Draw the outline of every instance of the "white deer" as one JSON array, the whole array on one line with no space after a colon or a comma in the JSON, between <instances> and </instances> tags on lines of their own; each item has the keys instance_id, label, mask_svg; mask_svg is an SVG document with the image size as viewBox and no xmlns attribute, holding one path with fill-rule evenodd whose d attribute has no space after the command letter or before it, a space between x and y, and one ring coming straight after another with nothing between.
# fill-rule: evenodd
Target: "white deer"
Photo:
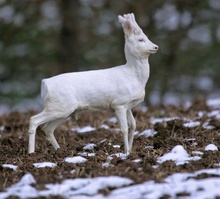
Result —
<instances>
[{"instance_id":1,"label":"white deer","mask_svg":"<svg viewBox=\"0 0 220 199\"><path fill-rule=\"evenodd\" d=\"M114 113L116 117L124 138L124 149L126 154L132 151L133 138L136 127L136 123L132 113L131 109L144 100L145 92L145 86L149 77L149 64L148 59L150 54L157 52L158 46L152 43L137 24L133 13L131 14L126 14L122 16L118 16L119 21L122 25L125 36L125 56L127 61L125 65L123 65L107 69L82 72L78 72L66 73L42 80L41 91L41 95L44 102L44 108L42 112L30 118L29 135L29 145L28 152L31 153L35 152L35 136L38 125L44 124L43 129L46 135L47 140L51 143L55 149L61 148L54 137L54 130L68 119L71 115L84 110L88 110L109 111Z\"/></svg>"}]
</instances>

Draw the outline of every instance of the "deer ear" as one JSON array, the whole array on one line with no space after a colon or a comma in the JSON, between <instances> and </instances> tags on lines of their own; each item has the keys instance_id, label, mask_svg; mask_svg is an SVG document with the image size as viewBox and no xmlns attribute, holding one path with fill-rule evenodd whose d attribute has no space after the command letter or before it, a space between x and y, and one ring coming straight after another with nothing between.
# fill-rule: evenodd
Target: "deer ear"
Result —
<instances>
[{"instance_id":1,"label":"deer ear","mask_svg":"<svg viewBox=\"0 0 220 199\"><path fill-rule=\"evenodd\" d=\"M131 22L124 17L123 17L119 15L118 18L120 23L122 24L123 30L125 34L125 35L129 36L132 32L132 26Z\"/></svg>"},{"instance_id":2,"label":"deer ear","mask_svg":"<svg viewBox=\"0 0 220 199\"><path fill-rule=\"evenodd\" d=\"M121 24L125 23L126 19L120 15L119 14L118 19Z\"/></svg>"},{"instance_id":3,"label":"deer ear","mask_svg":"<svg viewBox=\"0 0 220 199\"><path fill-rule=\"evenodd\" d=\"M126 21L123 25L123 30L125 34L125 35L130 36L132 32L132 26L130 22L128 21Z\"/></svg>"}]
</instances>

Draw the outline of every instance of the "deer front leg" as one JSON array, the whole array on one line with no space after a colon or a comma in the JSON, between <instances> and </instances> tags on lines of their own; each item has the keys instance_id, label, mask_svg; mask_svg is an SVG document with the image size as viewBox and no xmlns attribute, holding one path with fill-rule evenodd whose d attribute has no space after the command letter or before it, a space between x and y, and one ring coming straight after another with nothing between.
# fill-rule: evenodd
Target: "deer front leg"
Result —
<instances>
[{"instance_id":1,"label":"deer front leg","mask_svg":"<svg viewBox=\"0 0 220 199\"><path fill-rule=\"evenodd\" d=\"M118 107L115 111L115 115L117 119L118 123L120 127L121 132L123 133L124 141L124 149L126 154L128 155L129 153L128 135L128 130L127 115L127 110L123 107Z\"/></svg>"},{"instance_id":2,"label":"deer front leg","mask_svg":"<svg viewBox=\"0 0 220 199\"><path fill-rule=\"evenodd\" d=\"M129 129L128 138L129 150L128 148L129 152L132 152L132 148L133 142L134 134L136 127L136 123L131 110L127 110L127 117Z\"/></svg>"}]
</instances>

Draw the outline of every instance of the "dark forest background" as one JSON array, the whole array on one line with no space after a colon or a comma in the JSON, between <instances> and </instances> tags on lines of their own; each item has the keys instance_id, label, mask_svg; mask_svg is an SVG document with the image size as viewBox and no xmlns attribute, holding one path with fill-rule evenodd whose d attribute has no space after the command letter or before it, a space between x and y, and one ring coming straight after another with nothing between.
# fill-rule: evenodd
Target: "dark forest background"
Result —
<instances>
[{"instance_id":1,"label":"dark forest background","mask_svg":"<svg viewBox=\"0 0 220 199\"><path fill-rule=\"evenodd\" d=\"M160 46L158 53L150 57L151 73L146 89L146 101L147 105L154 104L183 102L186 100L201 96L207 97L219 94L220 74L220 0L214 0L143 0L125 0L119 1L109 0L0 0L0 104L5 104L12 106L28 99L38 99L41 79L65 72L107 68L125 63L124 52L124 38L122 30L117 18L118 15L133 12L136 16L137 21L151 41Z\"/></svg>"}]
</instances>

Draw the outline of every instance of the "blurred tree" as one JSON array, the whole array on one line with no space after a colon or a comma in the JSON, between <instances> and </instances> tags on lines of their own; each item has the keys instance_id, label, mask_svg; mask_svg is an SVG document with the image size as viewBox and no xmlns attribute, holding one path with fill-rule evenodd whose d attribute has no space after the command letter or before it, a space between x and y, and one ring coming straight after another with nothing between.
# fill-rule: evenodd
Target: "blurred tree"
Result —
<instances>
[{"instance_id":1,"label":"blurred tree","mask_svg":"<svg viewBox=\"0 0 220 199\"><path fill-rule=\"evenodd\" d=\"M53 73L55 63L55 55L57 42L54 33L54 26L58 27L58 24L52 24L46 13L48 7L54 6L54 4L50 4L46 1L38 1L38 4L34 1L1 1L0 16L0 70L0 87L1 103L15 103L27 97L31 97L36 96L36 92L39 92L39 80L49 73Z\"/></svg>"},{"instance_id":2,"label":"blurred tree","mask_svg":"<svg viewBox=\"0 0 220 199\"><path fill-rule=\"evenodd\" d=\"M78 12L80 4L78 0L67 0L63 1L61 0L59 4L61 17L62 19L62 24L60 34L60 43L59 62L61 63L59 73L61 73L73 71L78 71L80 55L80 43L78 39L80 34L80 21Z\"/></svg>"},{"instance_id":3,"label":"blurred tree","mask_svg":"<svg viewBox=\"0 0 220 199\"><path fill-rule=\"evenodd\" d=\"M73 0L57 1L49 0L31 1L1 0L0 6L0 103L15 103L22 99L33 97L39 94L40 82L42 78L65 72L105 68L123 64L125 60L123 51L124 41L122 30L117 20L118 15L134 11L137 21L152 41L160 46L159 52L150 57L151 69L151 74L146 90L146 104L168 102L173 97L181 99L185 97L201 94L207 95L219 91L220 77L219 58L220 50L220 0L193 0L168 0L170 1L157 0L153 1L131 0L120 1L96 0Z\"/></svg>"}]
</instances>

